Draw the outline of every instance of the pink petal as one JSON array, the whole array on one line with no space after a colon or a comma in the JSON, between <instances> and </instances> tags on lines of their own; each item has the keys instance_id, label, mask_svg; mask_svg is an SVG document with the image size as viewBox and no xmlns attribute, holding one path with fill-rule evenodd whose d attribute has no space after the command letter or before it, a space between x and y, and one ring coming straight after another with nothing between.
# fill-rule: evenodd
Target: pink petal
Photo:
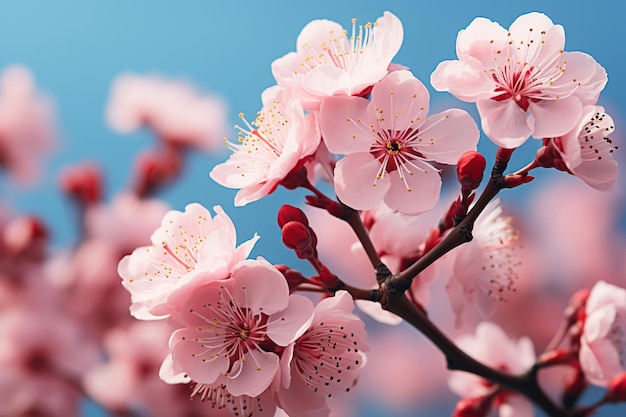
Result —
<instances>
[{"instance_id":1,"label":"pink petal","mask_svg":"<svg viewBox=\"0 0 626 417\"><path fill-rule=\"evenodd\" d=\"M159 371L159 378L165 382L169 384L174 384L187 383L191 381L187 374L173 361L173 357L170 353L163 361Z\"/></svg>"},{"instance_id":2,"label":"pink petal","mask_svg":"<svg viewBox=\"0 0 626 417\"><path fill-rule=\"evenodd\" d=\"M565 41L565 34L562 25L554 25L549 17L541 13L534 12L522 15L517 18L510 27L511 38L517 43L524 42L524 53L531 57L533 63L538 63L543 62L548 57L557 55L564 49Z\"/></svg>"},{"instance_id":3,"label":"pink petal","mask_svg":"<svg viewBox=\"0 0 626 417\"><path fill-rule=\"evenodd\" d=\"M245 260L236 265L233 269L230 280L237 283L232 285L231 292L233 299L238 306L249 308L255 315L261 313L271 315L280 311L288 307L289 301L289 290L287 282L282 274L266 261L259 257L257 260Z\"/></svg>"},{"instance_id":4,"label":"pink petal","mask_svg":"<svg viewBox=\"0 0 626 417\"><path fill-rule=\"evenodd\" d=\"M269 387L279 368L279 356L272 352L267 352L260 350L249 351L246 355L246 361L240 373L235 378L227 379L226 386L228 391L234 396L245 395L254 397L259 395Z\"/></svg>"},{"instance_id":5,"label":"pink petal","mask_svg":"<svg viewBox=\"0 0 626 417\"><path fill-rule=\"evenodd\" d=\"M460 31L457 37L457 55L460 59L464 60L469 57L476 59L484 66L488 67L493 65L493 60L494 50L502 50L506 48L507 42L507 31L497 23L485 18L479 17L474 19L466 29Z\"/></svg>"},{"instance_id":6,"label":"pink petal","mask_svg":"<svg viewBox=\"0 0 626 417\"><path fill-rule=\"evenodd\" d=\"M297 68L299 60L298 54L295 52L291 52L272 62L271 67L272 73L274 77L278 84L288 87L292 86L294 84L293 77L293 73Z\"/></svg>"},{"instance_id":7,"label":"pink petal","mask_svg":"<svg viewBox=\"0 0 626 417\"><path fill-rule=\"evenodd\" d=\"M502 404L498 407L499 417L534 417L535 415L532 403L527 399L521 395L517 394L511 394L506 396L506 401L501 403Z\"/></svg>"},{"instance_id":8,"label":"pink petal","mask_svg":"<svg viewBox=\"0 0 626 417\"><path fill-rule=\"evenodd\" d=\"M390 187L384 198L384 202L391 208L399 211L404 214L415 215L429 210L433 208L439 199L442 183L439 173L430 165L419 160L412 160L418 167L412 169L412 175L404 172L406 183L401 179L397 170L393 171L387 175L390 179Z\"/></svg>"},{"instance_id":9,"label":"pink petal","mask_svg":"<svg viewBox=\"0 0 626 417\"><path fill-rule=\"evenodd\" d=\"M352 208L359 210L364 210L372 208L382 201L384 196L390 188L390 179L389 175L385 175L381 178L377 179L378 171L380 170L381 164L369 153L355 153L344 157L336 164L334 181L335 191L340 200Z\"/></svg>"},{"instance_id":10,"label":"pink petal","mask_svg":"<svg viewBox=\"0 0 626 417\"><path fill-rule=\"evenodd\" d=\"M403 70L390 73L374 86L371 93L371 104L368 110L369 120L378 120L378 130L403 131L414 125L420 125L422 120L427 118L429 107L429 93L425 86L408 71Z\"/></svg>"},{"instance_id":11,"label":"pink petal","mask_svg":"<svg viewBox=\"0 0 626 417\"><path fill-rule=\"evenodd\" d=\"M302 335L309 327L313 318L314 308L312 303L308 298L293 294L289 296L289 305L281 312L272 315L267 324L267 334L278 346L286 346L294 341Z\"/></svg>"},{"instance_id":12,"label":"pink petal","mask_svg":"<svg viewBox=\"0 0 626 417\"><path fill-rule=\"evenodd\" d=\"M419 150L427 159L446 164L456 164L460 156L465 152L469 150L476 150L476 146L480 135L477 125L469 114L463 110L457 109L450 109L443 112L429 116L427 120L420 126L420 144L424 143L424 146L419 146Z\"/></svg>"},{"instance_id":13,"label":"pink petal","mask_svg":"<svg viewBox=\"0 0 626 417\"><path fill-rule=\"evenodd\" d=\"M571 171L592 187L600 191L610 191L613 189L618 176L618 162L611 158L607 157L600 160L596 159L591 161L586 162L574 168L570 168Z\"/></svg>"},{"instance_id":14,"label":"pink petal","mask_svg":"<svg viewBox=\"0 0 626 417\"><path fill-rule=\"evenodd\" d=\"M474 102L482 98L487 98L492 96L496 86L493 78L485 75L483 66L475 59L471 57L467 57L463 61L453 60L444 61L440 63L431 75L430 81L433 87L439 91L448 91L456 97L461 100L469 102Z\"/></svg>"},{"instance_id":15,"label":"pink petal","mask_svg":"<svg viewBox=\"0 0 626 417\"><path fill-rule=\"evenodd\" d=\"M542 100L535 103L531 101L528 108L530 115L528 118L528 124L535 138L541 138L558 137L567 133L578 124L582 115L583 107L579 99L573 96L555 100Z\"/></svg>"},{"instance_id":16,"label":"pink petal","mask_svg":"<svg viewBox=\"0 0 626 417\"><path fill-rule=\"evenodd\" d=\"M514 100L508 99L502 101L498 101L490 99L481 99L477 101L477 108L481 117L482 128L486 135L498 146L511 149L519 146L525 142L532 132L527 123L527 117L526 112L518 106Z\"/></svg>"},{"instance_id":17,"label":"pink petal","mask_svg":"<svg viewBox=\"0 0 626 417\"><path fill-rule=\"evenodd\" d=\"M222 375L227 371L230 365L229 358L225 355L216 355L214 359L209 362L204 360L208 357L207 350L203 345L194 339L197 337L202 337L202 333L189 330L190 329L179 329L171 336L180 339L171 346L173 361L184 370L191 380L201 383L208 384L212 384ZM215 354L219 353L216 349Z\"/></svg>"},{"instance_id":18,"label":"pink petal","mask_svg":"<svg viewBox=\"0 0 626 417\"><path fill-rule=\"evenodd\" d=\"M375 139L374 134L370 129L363 127L370 123L367 114L368 100L360 97L345 97L337 96L326 98L322 103L320 110L320 125L325 144L330 152L337 154L350 154L356 152L368 152Z\"/></svg>"},{"instance_id":19,"label":"pink petal","mask_svg":"<svg viewBox=\"0 0 626 417\"><path fill-rule=\"evenodd\" d=\"M589 315L601 309L604 311L604 308L608 305L619 306L626 307L626 290L615 285L607 283L601 280L595 283L591 290L586 306L586 313Z\"/></svg>"},{"instance_id":20,"label":"pink petal","mask_svg":"<svg viewBox=\"0 0 626 417\"><path fill-rule=\"evenodd\" d=\"M403 35L404 35L402 23L392 12L385 11L382 17L378 18L375 24L376 29L375 44L376 49L386 61L390 62L399 50L403 41Z\"/></svg>"}]
</instances>

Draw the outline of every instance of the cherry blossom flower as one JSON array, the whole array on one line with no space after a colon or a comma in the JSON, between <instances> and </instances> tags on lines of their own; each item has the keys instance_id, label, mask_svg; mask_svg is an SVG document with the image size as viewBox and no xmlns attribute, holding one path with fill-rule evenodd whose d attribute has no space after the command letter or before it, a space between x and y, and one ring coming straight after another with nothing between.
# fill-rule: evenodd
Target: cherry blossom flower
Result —
<instances>
[{"instance_id":1,"label":"cherry blossom flower","mask_svg":"<svg viewBox=\"0 0 626 417\"><path fill-rule=\"evenodd\" d=\"M400 70L391 73L372 88L371 101L358 97L329 97L322 103L320 120L324 139L330 152L347 155L336 164L334 184L337 195L344 203L358 210L371 209L382 201L391 208L406 214L418 214L432 209L440 197L441 178L437 170L427 161L434 161L447 164L455 164L461 154L470 149L475 150L479 135L478 129L471 117L463 110L451 109L428 117L429 94L425 86L407 70Z\"/></svg>"},{"instance_id":2,"label":"cherry blossom flower","mask_svg":"<svg viewBox=\"0 0 626 417\"><path fill-rule=\"evenodd\" d=\"M121 255L126 255L136 248L149 243L151 234L159 225L169 209L166 203L158 199L146 198L140 198L134 193L121 192L115 195L109 204L97 204L89 207L85 214L85 225L87 234L92 238L105 241L119 249Z\"/></svg>"},{"instance_id":3,"label":"cherry blossom flower","mask_svg":"<svg viewBox=\"0 0 626 417\"><path fill-rule=\"evenodd\" d=\"M507 148L519 147L531 135L536 138L557 137L565 134L572 129L581 118L584 105L594 104L607 81L605 70L590 56L581 52L564 52L565 37L562 25L556 25L542 13L530 13L518 17L508 30L485 18L477 18L465 29L459 32L456 45L458 59L440 63L431 76L431 84L439 91L447 91L463 101L476 102L482 122L483 131L496 145Z\"/></svg>"},{"instance_id":4,"label":"cherry blossom flower","mask_svg":"<svg viewBox=\"0 0 626 417\"><path fill-rule=\"evenodd\" d=\"M314 20L304 27L297 39L297 51L289 53L273 62L272 72L278 84L295 90L302 98L306 110L317 110L322 100L326 97L340 95L360 95L365 92L387 74L391 61L400 48L403 38L403 27L398 18L390 12L386 12L374 23L356 26L356 19L352 19L352 32L350 36L338 23L327 20Z\"/></svg>"},{"instance_id":5,"label":"cherry blossom flower","mask_svg":"<svg viewBox=\"0 0 626 417\"><path fill-rule=\"evenodd\" d=\"M222 186L240 189L235 198L235 205L241 206L257 200L273 192L280 183L293 169L303 165L307 157L313 155L321 142L316 113L310 113L305 116L300 100L287 90L277 85L266 90L262 95L263 107L255 121L250 124L241 116L247 128L240 127L239 144L229 143L228 147L234 152L227 161L218 165L211 171L210 176Z\"/></svg>"},{"instance_id":6,"label":"cherry blossom flower","mask_svg":"<svg viewBox=\"0 0 626 417\"><path fill-rule=\"evenodd\" d=\"M17 179L27 183L35 180L40 167L42 157L51 151L57 133L57 129L54 121L54 108L52 100L47 96L37 91L32 75L27 68L19 66L13 66L4 70L0 77L0 168L4 168Z\"/></svg>"},{"instance_id":7,"label":"cherry blossom flower","mask_svg":"<svg viewBox=\"0 0 626 417\"><path fill-rule=\"evenodd\" d=\"M329 411L327 405L328 398L340 396L351 390L356 383L359 373L365 362L364 350L368 350L365 344L367 335L364 325L360 318L352 313L354 306L351 296L345 291L339 291L332 297L324 299L317 304L310 328L299 338L285 349L281 358L281 373L280 384L277 388L277 396L280 407L291 416L327 416Z\"/></svg>"},{"instance_id":8,"label":"cherry blossom flower","mask_svg":"<svg viewBox=\"0 0 626 417\"><path fill-rule=\"evenodd\" d=\"M131 313L135 318L146 320L164 318L172 312L172 307L167 305L167 299L174 290L182 288L200 280L193 271L197 269L210 273L213 280L225 279L234 265L248 256L258 237L258 235L236 247L236 233L233 223L219 205L214 207L215 217L211 217L210 212L199 204L193 203L186 206L185 212L169 211L164 217L159 228L151 236L152 245L138 248L121 260L117 270L122 279L122 284L131 294Z\"/></svg>"},{"instance_id":9,"label":"cherry blossom flower","mask_svg":"<svg viewBox=\"0 0 626 417\"><path fill-rule=\"evenodd\" d=\"M107 108L106 117L109 124L115 131L126 134L136 131L145 125L150 127L163 140L174 145L204 150L215 150L226 132L226 105L221 99L201 93L187 82L171 80L155 75L139 75L130 73L118 76L113 83Z\"/></svg>"},{"instance_id":10,"label":"cherry blossom flower","mask_svg":"<svg viewBox=\"0 0 626 417\"><path fill-rule=\"evenodd\" d=\"M313 306L310 300L298 295L289 295L288 285L281 273L261 258L255 260L245 260L234 266L228 279L209 282L191 293L176 316L176 322L183 326L173 333L170 340L171 356L166 359L160 374L169 383L192 381L216 389L223 384L230 395L256 397L268 388L279 369L279 357L275 350L279 347L286 347L305 332L309 328L313 315Z\"/></svg>"},{"instance_id":11,"label":"cherry blossom flower","mask_svg":"<svg viewBox=\"0 0 626 417\"><path fill-rule=\"evenodd\" d=\"M468 335L462 336L455 340L456 344L464 351L477 360L493 368L512 374L520 374L531 368L535 361L535 354L532 342L529 338L523 337L516 341L509 338L497 324L489 322L481 322L476 328L475 335ZM453 371L448 379L449 389L464 398L471 398L478 397L492 393L494 386L487 381L475 375L465 372ZM506 390L502 390L494 401L501 417L530 417L534 415L532 403L522 395Z\"/></svg>"},{"instance_id":12,"label":"cherry blossom flower","mask_svg":"<svg viewBox=\"0 0 626 417\"><path fill-rule=\"evenodd\" d=\"M78 324L52 309L35 309L23 305L15 308L3 309L0 319L0 399L2 406L1 414L7 416L44 415L58 417L78 415L80 396L73 383L80 376L81 372L95 362L97 351L92 343L84 339Z\"/></svg>"},{"instance_id":13,"label":"cherry blossom flower","mask_svg":"<svg viewBox=\"0 0 626 417\"><path fill-rule=\"evenodd\" d=\"M611 190L617 178L617 163L612 154L617 147L608 136L614 131L614 123L612 118L604 112L604 108L599 106L585 106L581 120L572 130L563 136L553 139L560 154L566 166L572 173L580 178L593 188L603 191Z\"/></svg>"},{"instance_id":14,"label":"cherry blossom flower","mask_svg":"<svg viewBox=\"0 0 626 417\"><path fill-rule=\"evenodd\" d=\"M593 384L606 387L614 377L626 370L626 289L599 280L591 290L585 309L586 317L581 338L580 357L580 363L583 371L588 380Z\"/></svg>"},{"instance_id":15,"label":"cherry blossom flower","mask_svg":"<svg viewBox=\"0 0 626 417\"><path fill-rule=\"evenodd\" d=\"M515 285L518 278L517 269L520 263L516 252L520 249L519 238L519 232L512 225L512 217L502 216L502 209L499 198L490 203L478 217L475 223L473 231L474 239L455 249L456 255L453 273L446 287L452 308L456 316L457 327L461 325L461 317L468 304L472 304L483 318L488 317L492 314L497 301L505 301L508 293L515 291Z\"/></svg>"}]
</instances>

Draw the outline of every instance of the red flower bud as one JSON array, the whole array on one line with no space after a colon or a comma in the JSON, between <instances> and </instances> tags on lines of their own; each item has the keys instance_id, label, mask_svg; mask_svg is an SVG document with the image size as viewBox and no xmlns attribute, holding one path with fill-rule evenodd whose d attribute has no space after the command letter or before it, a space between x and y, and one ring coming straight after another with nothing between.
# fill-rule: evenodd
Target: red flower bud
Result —
<instances>
[{"instance_id":1,"label":"red flower bud","mask_svg":"<svg viewBox=\"0 0 626 417\"><path fill-rule=\"evenodd\" d=\"M306 203L314 207L325 209L327 212L335 217L342 219L346 219L351 213L351 209L346 207L342 204L325 197L309 195L305 197L306 199Z\"/></svg>"},{"instance_id":2,"label":"red flower bud","mask_svg":"<svg viewBox=\"0 0 626 417\"><path fill-rule=\"evenodd\" d=\"M291 221L299 222L303 224L308 227L309 223L307 218L304 212L300 209L296 207L290 205L284 204L280 209L278 213L277 219L279 227L283 228L285 224Z\"/></svg>"},{"instance_id":3,"label":"red flower bud","mask_svg":"<svg viewBox=\"0 0 626 417\"><path fill-rule=\"evenodd\" d=\"M285 265L278 264L273 266L280 272L281 272L287 281L290 291L296 290L299 284L309 281L298 271L290 268Z\"/></svg>"},{"instance_id":4,"label":"red flower bud","mask_svg":"<svg viewBox=\"0 0 626 417\"><path fill-rule=\"evenodd\" d=\"M609 384L607 392L605 396L605 401L612 402L621 402L626 401L626 372L622 372L613 378Z\"/></svg>"},{"instance_id":5,"label":"red flower bud","mask_svg":"<svg viewBox=\"0 0 626 417\"><path fill-rule=\"evenodd\" d=\"M491 409L493 397L492 395L461 399L457 404L452 414L452 417L483 417L487 415Z\"/></svg>"},{"instance_id":6,"label":"red flower bud","mask_svg":"<svg viewBox=\"0 0 626 417\"><path fill-rule=\"evenodd\" d=\"M283 226L282 231L282 240L286 247L295 251L297 256L302 259L309 259L315 257L315 246L308 227L297 221L290 221Z\"/></svg>"},{"instance_id":7,"label":"red flower bud","mask_svg":"<svg viewBox=\"0 0 626 417\"><path fill-rule=\"evenodd\" d=\"M89 163L83 164L67 168L62 172L59 179L60 185L63 191L83 204L93 204L100 201L101 194L102 182L100 169L97 165Z\"/></svg>"},{"instance_id":8,"label":"red flower bud","mask_svg":"<svg viewBox=\"0 0 626 417\"><path fill-rule=\"evenodd\" d=\"M462 154L457 163L457 168L458 180L462 187L462 189L468 192L479 187L482 180L484 171L486 167L486 160L483 155L475 151L468 151Z\"/></svg>"},{"instance_id":9,"label":"red flower bud","mask_svg":"<svg viewBox=\"0 0 626 417\"><path fill-rule=\"evenodd\" d=\"M504 188L514 188L523 184L530 182L535 178L534 176L517 174L509 174L504 177Z\"/></svg>"}]
</instances>

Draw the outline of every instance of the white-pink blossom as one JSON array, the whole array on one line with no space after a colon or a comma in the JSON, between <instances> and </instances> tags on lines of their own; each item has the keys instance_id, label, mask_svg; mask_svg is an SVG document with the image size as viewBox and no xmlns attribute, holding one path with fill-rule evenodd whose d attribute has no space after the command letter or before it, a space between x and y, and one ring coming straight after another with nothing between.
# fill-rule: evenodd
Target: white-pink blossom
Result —
<instances>
[{"instance_id":1,"label":"white-pink blossom","mask_svg":"<svg viewBox=\"0 0 626 417\"><path fill-rule=\"evenodd\" d=\"M108 204L97 204L89 206L85 214L85 226L88 236L105 241L117 248L123 256L138 247L150 243L150 234L160 225L161 221L169 209L168 205L161 200L148 198L140 198L134 193L122 192L115 195Z\"/></svg>"},{"instance_id":2,"label":"white-pink blossom","mask_svg":"<svg viewBox=\"0 0 626 417\"><path fill-rule=\"evenodd\" d=\"M529 370L535 362L535 354L532 342L528 337L523 337L517 340L513 340L507 336L501 328L492 322L481 322L476 328L475 335L467 335L459 337L455 341L458 347L477 360L491 367L510 374L519 375ZM448 381L449 389L463 398L478 397L492 393L493 385L487 381L473 374L457 371L450 373ZM499 416L504 417L530 417L534 415L532 403L522 395L503 389L498 395L498 399L494 403L498 405Z\"/></svg>"},{"instance_id":3,"label":"white-pink blossom","mask_svg":"<svg viewBox=\"0 0 626 417\"><path fill-rule=\"evenodd\" d=\"M612 118L604 112L603 106L584 106L582 119L571 131L560 137L553 139L560 154L569 171L594 188L603 191L608 191L612 189L618 175L618 163L613 157L613 151L618 148L608 136L614 131L614 123Z\"/></svg>"},{"instance_id":4,"label":"white-pink blossom","mask_svg":"<svg viewBox=\"0 0 626 417\"><path fill-rule=\"evenodd\" d=\"M173 306L167 306L167 299L174 291L198 282L196 270L208 271L214 280L226 278L235 264L248 256L259 236L256 236L240 245L236 246L236 230L231 220L219 205L214 207L216 214L213 218L209 211L198 203L186 205L185 212L172 210L165 215L160 226L151 236L152 245L138 248L121 260L117 270L122 279L122 285L131 293L132 303L130 309L134 317L145 320L164 318L172 312Z\"/></svg>"},{"instance_id":5,"label":"white-pink blossom","mask_svg":"<svg viewBox=\"0 0 626 417\"><path fill-rule=\"evenodd\" d=\"M345 291L339 291L333 297L325 298L317 304L310 328L300 337L286 348L281 357L281 375L280 382L276 388L279 405L292 417L307 416L327 416L329 411L328 398L336 398L350 391L355 385L366 358L364 352L367 348L366 343L367 335L364 324L359 317L353 314L354 304L350 295Z\"/></svg>"},{"instance_id":6,"label":"white-pink blossom","mask_svg":"<svg viewBox=\"0 0 626 417\"><path fill-rule=\"evenodd\" d=\"M483 318L490 317L498 301L506 301L509 294L514 291L518 277L517 270L520 263L518 252L521 247L519 240L519 232L512 224L513 218L503 215L500 200L493 200L478 217L474 226L472 240L455 249L456 255L453 272L446 288L452 308L456 316L457 327L461 324L461 317L468 305L473 305Z\"/></svg>"},{"instance_id":7,"label":"white-pink blossom","mask_svg":"<svg viewBox=\"0 0 626 417\"><path fill-rule=\"evenodd\" d=\"M557 137L565 134L573 128L581 118L584 105L595 103L607 80L605 70L590 56L581 52L564 52L565 36L563 26L554 24L546 15L539 13L528 13L517 18L507 31L497 23L481 17L474 19L469 26L458 34L456 46L458 60L443 61L431 75L431 82L435 89L449 92L459 99L470 102L476 102L484 133L499 146L511 149L520 146L531 135L536 138Z\"/></svg>"},{"instance_id":8,"label":"white-pink blossom","mask_svg":"<svg viewBox=\"0 0 626 417\"><path fill-rule=\"evenodd\" d=\"M296 52L291 52L273 62L272 72L278 84L285 87L293 88L302 99L306 110L317 110L322 100L326 97L340 95L359 95L365 93L373 85L382 79L388 72L391 61L399 50L403 39L403 28L399 19L390 12L386 12L375 22L357 26L356 19L352 19L352 32L349 37L342 26L335 22L323 19L312 21L305 26L298 37Z\"/></svg>"},{"instance_id":9,"label":"white-pink blossom","mask_svg":"<svg viewBox=\"0 0 626 417\"><path fill-rule=\"evenodd\" d=\"M626 370L626 289L602 281L598 281L591 290L585 308L586 317L581 338L580 356L580 363L583 371L588 380L595 385L607 387L612 378Z\"/></svg>"},{"instance_id":10,"label":"white-pink blossom","mask_svg":"<svg viewBox=\"0 0 626 417\"><path fill-rule=\"evenodd\" d=\"M77 380L83 371L94 363L97 357L97 347L90 341L85 339L77 322L73 321L51 309L34 309L23 305L13 308L5 308L0 315L0 391L1 416L23 416L37 414L55 417L67 417L78 416L80 397L79 393L69 382Z\"/></svg>"},{"instance_id":11,"label":"white-pink blossom","mask_svg":"<svg viewBox=\"0 0 626 417\"><path fill-rule=\"evenodd\" d=\"M310 300L298 295L290 295L288 285L283 275L266 261L260 258L256 260L244 260L233 267L229 279L211 281L188 295L175 319L182 326L172 334L170 341L171 356L166 359L161 370L161 376L169 383L192 381L210 388L217 388L223 384L230 395L256 397L268 388L279 370L279 357L276 347L286 347L299 337L308 329L313 317L313 306Z\"/></svg>"},{"instance_id":12,"label":"white-pink blossom","mask_svg":"<svg viewBox=\"0 0 626 417\"><path fill-rule=\"evenodd\" d=\"M52 150L57 133L57 129L54 119L54 106L52 100L46 95L36 90L35 82L31 73L27 68L19 66L12 66L4 70L0 76L0 168L4 168L16 178L25 182L33 182L36 178L41 166L42 158Z\"/></svg>"},{"instance_id":13,"label":"white-pink blossom","mask_svg":"<svg viewBox=\"0 0 626 417\"><path fill-rule=\"evenodd\" d=\"M200 92L188 82L168 79L155 75L140 75L127 73L118 76L113 83L107 108L106 117L109 124L115 131L126 134L136 131L145 126L151 128L161 139L174 145L205 150L216 150L226 131L226 106L222 99Z\"/></svg>"},{"instance_id":14,"label":"white-pink blossom","mask_svg":"<svg viewBox=\"0 0 626 417\"><path fill-rule=\"evenodd\" d=\"M370 101L364 98L335 96L326 99L321 106L320 122L325 143L331 152L346 155L336 164L334 183L337 195L341 201L356 209L363 210L372 208L382 201L391 208L406 214L418 214L432 209L439 199L442 182L438 170L428 162L433 161L446 164L455 164L461 154L468 150L475 150L479 135L478 128L470 116L464 110L452 109L429 116L429 94L425 86L407 70L400 70L391 73L373 87Z\"/></svg>"},{"instance_id":15,"label":"white-pink blossom","mask_svg":"<svg viewBox=\"0 0 626 417\"><path fill-rule=\"evenodd\" d=\"M235 198L235 204L241 206L257 200L273 192L280 183L295 168L302 166L308 157L314 154L318 147L321 139L317 119L317 113L305 114L300 100L288 90L275 85L264 91L262 98L263 106L256 119L250 124L241 116L247 127L238 127L240 131L238 143L229 143L228 147L234 152L227 161L214 167L210 174L211 178L221 185L230 188L240 189Z\"/></svg>"}]
</instances>

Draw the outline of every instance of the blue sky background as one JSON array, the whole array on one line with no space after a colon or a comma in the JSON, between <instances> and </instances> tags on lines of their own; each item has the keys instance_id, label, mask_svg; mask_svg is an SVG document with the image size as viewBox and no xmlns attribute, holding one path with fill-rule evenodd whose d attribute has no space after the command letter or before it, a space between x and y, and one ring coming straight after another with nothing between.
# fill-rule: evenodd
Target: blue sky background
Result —
<instances>
[{"instance_id":1,"label":"blue sky background","mask_svg":"<svg viewBox=\"0 0 626 417\"><path fill-rule=\"evenodd\" d=\"M0 1L0 69L17 62L31 68L39 88L54 96L63 138L56 152L45 165L42 181L35 187L24 188L0 176L0 192L15 212L35 213L47 221L52 231L54 245L70 245L76 235L69 205L57 190L57 173L64 165L89 160L98 162L105 170L107 198L130 185L129 169L138 150L152 146L152 139L143 132L126 136L117 135L105 125L104 112L112 79L122 72L155 73L168 77L187 79L203 90L223 97L229 105L231 123L235 125L238 112L253 114L260 108L260 93L274 83L270 69L273 60L295 49L296 37L303 26L312 19L329 18L348 27L353 16L363 22L374 20L387 10L396 14L404 24L405 42L394 61L407 66L428 86L430 74L441 60L455 59L455 40L458 31L468 25L475 16L485 16L507 28L518 15L532 11L541 11L566 28L566 50L588 52L608 70L609 82L599 101L617 121L616 139L623 139L625 108L621 101L626 90L626 60L624 52L624 20L626 2L618 1L451 1L339 1L319 0L312 2L276 1L208 1L116 0L102 1L56 0ZM233 219L242 240L257 231L262 237L254 252L276 262L292 262L293 256L279 246L279 231L275 224L275 211L284 202L299 204L303 193L280 191L262 201L235 210L232 203L235 192L218 186L208 176L211 167L227 158L227 152L217 155L193 155L182 180L161 195L173 208L182 209L188 202L197 201L207 206L221 204ZM474 105L460 102L431 88L433 110L454 106L467 109L475 115ZM531 140L518 153L531 155L537 147ZM494 146L484 138L480 149L493 156ZM522 158L516 153L513 166L525 165L527 158Z\"/></svg>"}]
</instances>

